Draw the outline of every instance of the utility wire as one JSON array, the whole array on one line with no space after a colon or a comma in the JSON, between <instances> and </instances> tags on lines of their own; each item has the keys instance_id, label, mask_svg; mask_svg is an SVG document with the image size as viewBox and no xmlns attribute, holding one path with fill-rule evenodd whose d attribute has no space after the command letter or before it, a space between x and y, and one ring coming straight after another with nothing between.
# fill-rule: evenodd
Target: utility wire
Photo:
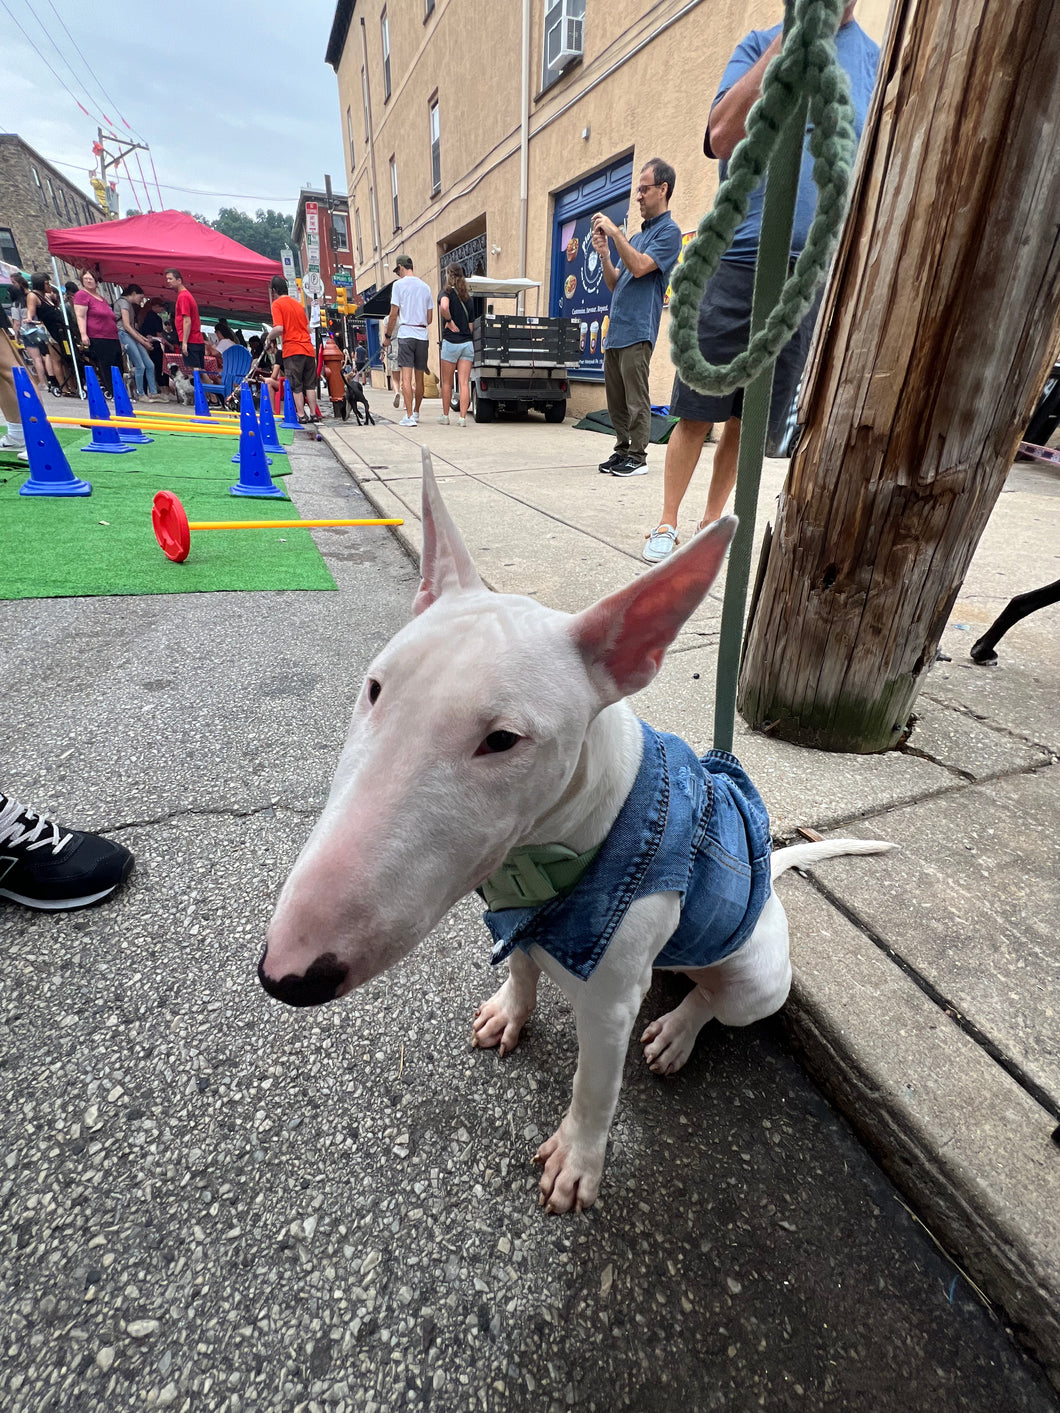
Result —
<instances>
[{"instance_id":1,"label":"utility wire","mask_svg":"<svg viewBox=\"0 0 1060 1413\"><path fill-rule=\"evenodd\" d=\"M94 121L93 116L84 106L33 41L5 0L0 0L0 4L7 13L33 51L53 76L58 84L63 88L85 115ZM86 90L86 96L92 101Z\"/></svg>"},{"instance_id":2,"label":"utility wire","mask_svg":"<svg viewBox=\"0 0 1060 1413\"><path fill-rule=\"evenodd\" d=\"M264 202L290 203L290 195L276 197L242 193L227 193L209 190L188 188L167 183L162 183L160 188L183 193ZM74 170L84 170L81 165L54 160L53 164L57 166L64 166ZM4 4L4 0L0 0L0 4Z\"/></svg>"},{"instance_id":3,"label":"utility wire","mask_svg":"<svg viewBox=\"0 0 1060 1413\"><path fill-rule=\"evenodd\" d=\"M146 141L128 122L118 108L112 97L106 89L90 64L56 7L53 0L48 0L49 5L80 58L86 70L94 81L98 89L117 114L128 131L141 142Z\"/></svg>"}]
</instances>

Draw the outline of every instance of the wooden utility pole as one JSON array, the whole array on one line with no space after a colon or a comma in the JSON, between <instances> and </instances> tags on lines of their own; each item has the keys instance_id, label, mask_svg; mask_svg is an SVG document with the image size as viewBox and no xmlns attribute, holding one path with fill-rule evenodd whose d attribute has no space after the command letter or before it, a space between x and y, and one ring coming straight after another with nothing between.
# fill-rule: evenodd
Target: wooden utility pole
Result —
<instances>
[{"instance_id":1,"label":"wooden utility pole","mask_svg":"<svg viewBox=\"0 0 1060 1413\"><path fill-rule=\"evenodd\" d=\"M805 431L790 468L751 617L740 681L739 709L751 725L797 743L838 751L877 752L900 743L960 587L1060 341L1060 0L894 0L892 24L864 137L858 184L825 299L803 400Z\"/></svg>"}]
</instances>

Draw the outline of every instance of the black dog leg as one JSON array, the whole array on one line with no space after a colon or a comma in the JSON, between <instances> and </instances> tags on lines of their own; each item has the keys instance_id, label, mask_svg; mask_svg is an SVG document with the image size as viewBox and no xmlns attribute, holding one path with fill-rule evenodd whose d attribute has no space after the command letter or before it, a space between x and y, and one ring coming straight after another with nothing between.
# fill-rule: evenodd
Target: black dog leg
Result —
<instances>
[{"instance_id":1,"label":"black dog leg","mask_svg":"<svg viewBox=\"0 0 1060 1413\"><path fill-rule=\"evenodd\" d=\"M971 648L970 655L974 662L983 665L992 665L997 662L996 645L1008 630L1018 622L1035 611L1060 601L1060 579L1046 586L1014 597L997 618L988 630Z\"/></svg>"}]
</instances>

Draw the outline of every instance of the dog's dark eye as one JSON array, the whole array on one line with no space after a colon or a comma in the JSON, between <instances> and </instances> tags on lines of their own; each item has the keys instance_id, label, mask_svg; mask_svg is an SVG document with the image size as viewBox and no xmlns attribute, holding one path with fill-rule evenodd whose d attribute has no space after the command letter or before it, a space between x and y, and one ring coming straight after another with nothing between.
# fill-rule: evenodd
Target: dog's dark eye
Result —
<instances>
[{"instance_id":1,"label":"dog's dark eye","mask_svg":"<svg viewBox=\"0 0 1060 1413\"><path fill-rule=\"evenodd\" d=\"M520 738L516 733L504 730L498 730L488 734L476 751L476 755L481 755L505 752L512 749Z\"/></svg>"},{"instance_id":2,"label":"dog's dark eye","mask_svg":"<svg viewBox=\"0 0 1060 1413\"><path fill-rule=\"evenodd\" d=\"M374 679L370 679L368 685L368 697L370 704L374 704L377 700L381 691L381 684Z\"/></svg>"}]
</instances>

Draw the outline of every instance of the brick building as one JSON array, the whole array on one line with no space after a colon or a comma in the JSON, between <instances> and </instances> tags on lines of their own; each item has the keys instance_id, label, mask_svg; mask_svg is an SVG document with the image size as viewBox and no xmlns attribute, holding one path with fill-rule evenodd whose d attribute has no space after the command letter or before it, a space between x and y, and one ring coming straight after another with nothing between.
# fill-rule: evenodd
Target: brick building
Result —
<instances>
[{"instance_id":1,"label":"brick building","mask_svg":"<svg viewBox=\"0 0 1060 1413\"><path fill-rule=\"evenodd\" d=\"M0 133L0 259L28 271L51 272L51 260L47 247L46 229L88 225L105 219L94 200L15 134ZM76 278L76 273L59 261L61 278Z\"/></svg>"},{"instance_id":2,"label":"brick building","mask_svg":"<svg viewBox=\"0 0 1060 1413\"><path fill-rule=\"evenodd\" d=\"M307 209L316 206L319 271L325 287L324 299L329 305L335 301L335 272L350 276L349 288L353 287L353 260L348 198L344 193L332 193L329 197L326 191L304 188L300 191L291 239L297 251L301 273L306 273L313 262L309 246L312 238L311 222L307 222Z\"/></svg>"}]
</instances>

